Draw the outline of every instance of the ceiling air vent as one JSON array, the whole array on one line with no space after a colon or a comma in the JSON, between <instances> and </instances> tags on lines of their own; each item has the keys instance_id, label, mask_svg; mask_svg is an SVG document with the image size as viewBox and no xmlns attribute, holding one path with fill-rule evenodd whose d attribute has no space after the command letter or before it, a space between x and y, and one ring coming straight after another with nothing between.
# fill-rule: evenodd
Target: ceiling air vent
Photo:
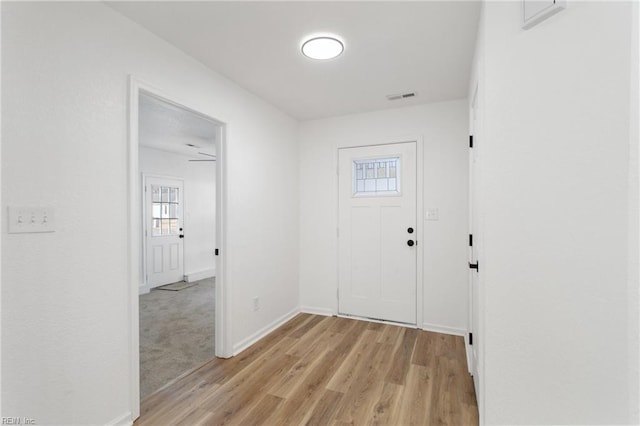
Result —
<instances>
[{"instance_id":1,"label":"ceiling air vent","mask_svg":"<svg viewBox=\"0 0 640 426\"><path fill-rule=\"evenodd\" d=\"M396 100L410 98L417 96L417 92L406 92L408 93L387 95L386 98L391 101Z\"/></svg>"}]
</instances>

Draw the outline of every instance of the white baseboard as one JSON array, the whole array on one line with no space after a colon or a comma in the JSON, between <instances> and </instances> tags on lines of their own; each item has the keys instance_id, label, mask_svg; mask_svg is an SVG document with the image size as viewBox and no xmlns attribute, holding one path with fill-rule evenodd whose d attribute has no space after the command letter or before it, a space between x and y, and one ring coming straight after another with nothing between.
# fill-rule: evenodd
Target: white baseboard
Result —
<instances>
[{"instance_id":1,"label":"white baseboard","mask_svg":"<svg viewBox=\"0 0 640 426\"><path fill-rule=\"evenodd\" d=\"M466 336L468 330L457 328L451 327L432 324L426 323L422 323L422 329L426 331L430 331L445 334L457 336Z\"/></svg>"},{"instance_id":2,"label":"white baseboard","mask_svg":"<svg viewBox=\"0 0 640 426\"><path fill-rule=\"evenodd\" d=\"M131 418L131 414L132 413L128 412L110 421L105 425L107 426L129 426L133 425L133 422Z\"/></svg>"},{"instance_id":3,"label":"white baseboard","mask_svg":"<svg viewBox=\"0 0 640 426\"><path fill-rule=\"evenodd\" d=\"M184 275L184 280L189 283L192 282L208 278L215 277L216 273L216 269L214 268L210 268L212 269L207 269L195 272L192 272Z\"/></svg>"},{"instance_id":4,"label":"white baseboard","mask_svg":"<svg viewBox=\"0 0 640 426\"><path fill-rule=\"evenodd\" d=\"M233 346L233 356L237 355L264 337L288 321L295 316L300 313L300 309L297 306L296 308L284 315L280 317L271 323L256 332L248 337L239 342Z\"/></svg>"},{"instance_id":5,"label":"white baseboard","mask_svg":"<svg viewBox=\"0 0 640 426\"><path fill-rule=\"evenodd\" d=\"M328 308L318 307L302 306L300 309L301 312L310 314L314 314L324 316L333 316L337 314L334 310Z\"/></svg>"},{"instance_id":6,"label":"white baseboard","mask_svg":"<svg viewBox=\"0 0 640 426\"><path fill-rule=\"evenodd\" d=\"M146 294L150 292L151 288L149 285L145 284L140 284L139 289L139 295L141 295Z\"/></svg>"}]
</instances>

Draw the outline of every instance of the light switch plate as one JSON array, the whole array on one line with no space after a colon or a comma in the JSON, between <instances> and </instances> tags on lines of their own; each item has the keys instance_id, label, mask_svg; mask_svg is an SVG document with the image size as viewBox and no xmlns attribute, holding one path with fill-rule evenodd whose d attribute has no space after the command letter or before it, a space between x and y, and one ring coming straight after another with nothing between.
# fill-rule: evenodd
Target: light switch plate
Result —
<instances>
[{"instance_id":1,"label":"light switch plate","mask_svg":"<svg viewBox=\"0 0 640 426\"><path fill-rule=\"evenodd\" d=\"M439 219L439 209L437 208L428 208L426 211L425 216L425 220L434 221L440 220Z\"/></svg>"},{"instance_id":2,"label":"light switch plate","mask_svg":"<svg viewBox=\"0 0 640 426\"><path fill-rule=\"evenodd\" d=\"M8 211L9 224L8 233L42 233L55 231L55 219L53 207L19 207L9 206Z\"/></svg>"}]
</instances>

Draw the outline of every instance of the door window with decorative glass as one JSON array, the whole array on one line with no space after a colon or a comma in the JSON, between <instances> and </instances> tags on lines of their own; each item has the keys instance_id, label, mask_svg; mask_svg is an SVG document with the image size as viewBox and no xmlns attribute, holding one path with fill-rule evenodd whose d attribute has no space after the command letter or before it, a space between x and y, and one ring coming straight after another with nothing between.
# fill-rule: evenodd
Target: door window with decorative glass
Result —
<instances>
[{"instance_id":1,"label":"door window with decorative glass","mask_svg":"<svg viewBox=\"0 0 640 426\"><path fill-rule=\"evenodd\" d=\"M180 197L179 188L166 186L151 185L152 197L152 236L163 236L178 235L179 207L179 203Z\"/></svg>"}]
</instances>

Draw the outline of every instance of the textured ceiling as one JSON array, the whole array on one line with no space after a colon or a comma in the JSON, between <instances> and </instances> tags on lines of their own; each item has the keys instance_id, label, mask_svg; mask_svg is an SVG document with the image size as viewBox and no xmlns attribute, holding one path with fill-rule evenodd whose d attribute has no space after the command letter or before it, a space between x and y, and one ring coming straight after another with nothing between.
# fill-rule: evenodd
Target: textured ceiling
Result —
<instances>
[{"instance_id":1,"label":"textured ceiling","mask_svg":"<svg viewBox=\"0 0 640 426\"><path fill-rule=\"evenodd\" d=\"M220 127L214 122L192 112L141 92L139 100L139 143L143 146L176 153L199 159L209 159L216 153L215 144L216 140L219 136Z\"/></svg>"}]
</instances>

